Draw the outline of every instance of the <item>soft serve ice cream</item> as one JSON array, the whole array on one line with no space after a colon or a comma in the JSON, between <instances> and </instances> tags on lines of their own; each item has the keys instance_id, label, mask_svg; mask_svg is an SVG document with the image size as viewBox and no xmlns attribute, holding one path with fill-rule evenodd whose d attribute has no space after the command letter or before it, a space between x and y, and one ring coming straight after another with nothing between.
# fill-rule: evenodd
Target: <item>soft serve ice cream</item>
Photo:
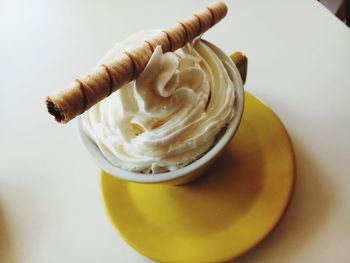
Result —
<instances>
[{"instance_id":1,"label":"soft serve ice cream","mask_svg":"<svg viewBox=\"0 0 350 263\"><path fill-rule=\"evenodd\" d=\"M84 131L96 144L107 159L114 165L130 171L146 173L159 173L176 170L190 163L199 158L211 148L216 141L219 133L234 117L235 88L240 83L231 79L225 67L230 67L237 72L237 68L225 64L209 46L199 38L197 39L174 52L163 53L160 45L155 49L146 67L136 80L132 81L87 111L82 117ZM160 31L146 31L133 36L116 45L100 62L102 64L111 62L116 55L142 40L149 39Z\"/></svg>"}]
</instances>

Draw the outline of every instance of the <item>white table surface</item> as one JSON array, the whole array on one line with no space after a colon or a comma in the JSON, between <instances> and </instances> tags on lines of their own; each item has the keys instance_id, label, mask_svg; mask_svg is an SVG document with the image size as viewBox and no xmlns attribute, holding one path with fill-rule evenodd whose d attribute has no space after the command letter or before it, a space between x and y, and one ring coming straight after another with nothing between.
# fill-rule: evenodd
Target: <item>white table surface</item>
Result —
<instances>
[{"instance_id":1,"label":"white table surface","mask_svg":"<svg viewBox=\"0 0 350 263\"><path fill-rule=\"evenodd\" d=\"M64 126L56 123L47 113L44 104L45 96L60 88L78 76L89 71L106 51L117 41L138 30L168 26L206 5L210 1L133 1L102 0L98 1L44 0L3 0L0 4L0 256L0 262L21 262L26 263L49 262L150 262L127 245L114 230L104 211L99 188L99 172L82 148L78 139L75 121ZM237 50L245 52L249 58L249 73L246 88L270 105L286 125L294 144L297 161L297 183L291 205L284 219L275 231L259 246L235 262L350 262L350 48L350 30L315 0L293 1L257 1L237 0L229 2L229 16L204 36L228 53Z\"/></svg>"}]
</instances>

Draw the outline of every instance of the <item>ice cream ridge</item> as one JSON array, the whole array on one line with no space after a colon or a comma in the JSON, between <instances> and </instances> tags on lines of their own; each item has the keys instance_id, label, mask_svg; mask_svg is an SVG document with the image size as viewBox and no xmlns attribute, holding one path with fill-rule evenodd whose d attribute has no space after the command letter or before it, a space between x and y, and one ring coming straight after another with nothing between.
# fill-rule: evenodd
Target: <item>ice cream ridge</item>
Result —
<instances>
[{"instance_id":1,"label":"ice cream ridge","mask_svg":"<svg viewBox=\"0 0 350 263\"><path fill-rule=\"evenodd\" d=\"M98 64L93 73L81 79L77 80L55 95L48 97L46 103L49 111L57 121L64 123L81 114L83 129L90 139L94 141L106 158L114 165L127 170L148 174L154 174L176 170L198 159L214 145L220 133L233 118L236 86L243 83L230 77L227 71L228 66L239 76L238 69L233 65L225 64L207 42L200 39L202 34L226 15L227 9L225 3L216 3L165 31L153 30L139 32L116 44Z\"/></svg>"}]
</instances>

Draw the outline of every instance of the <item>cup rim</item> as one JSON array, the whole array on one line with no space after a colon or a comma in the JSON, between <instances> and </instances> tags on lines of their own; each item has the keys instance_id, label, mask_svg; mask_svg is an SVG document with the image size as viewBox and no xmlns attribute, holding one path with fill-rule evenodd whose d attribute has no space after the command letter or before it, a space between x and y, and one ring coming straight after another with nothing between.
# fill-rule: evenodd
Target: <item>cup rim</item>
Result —
<instances>
[{"instance_id":1,"label":"cup rim","mask_svg":"<svg viewBox=\"0 0 350 263\"><path fill-rule=\"evenodd\" d=\"M170 181L184 177L187 175L192 173L205 165L218 155L221 151L231 140L237 131L243 115L244 105L244 91L242 78L236 66L230 58L219 48L213 44L203 39L202 40L220 57L229 75L239 84L236 85L234 106L235 108L235 115L227 127L225 132L212 148L199 158L193 162L183 167L176 170L158 174L144 174L126 170L116 166L109 162L104 156L98 147L88 136L84 131L81 117L78 118L78 135L83 146L88 152L90 157L97 166L101 169L113 176L125 180L140 183L160 183ZM233 71L231 67L236 68Z\"/></svg>"}]
</instances>

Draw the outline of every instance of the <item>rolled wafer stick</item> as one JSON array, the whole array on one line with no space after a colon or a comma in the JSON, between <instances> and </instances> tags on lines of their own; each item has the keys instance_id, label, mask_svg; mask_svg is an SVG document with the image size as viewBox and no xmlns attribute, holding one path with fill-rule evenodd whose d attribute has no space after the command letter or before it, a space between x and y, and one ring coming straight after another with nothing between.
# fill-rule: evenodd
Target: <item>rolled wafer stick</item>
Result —
<instances>
[{"instance_id":1,"label":"rolled wafer stick","mask_svg":"<svg viewBox=\"0 0 350 263\"><path fill-rule=\"evenodd\" d=\"M74 81L62 90L57 93L46 98L46 105L49 113L53 115L58 122L62 123L66 123L87 110L127 83L136 78L143 70L147 64L156 46L161 45L163 52L175 51L206 31L221 20L227 13L227 7L222 1L208 6L204 9L181 21L174 26L162 31L162 33L150 40L142 42L136 47L120 55L110 64L106 65L102 65L90 74Z\"/></svg>"}]
</instances>

